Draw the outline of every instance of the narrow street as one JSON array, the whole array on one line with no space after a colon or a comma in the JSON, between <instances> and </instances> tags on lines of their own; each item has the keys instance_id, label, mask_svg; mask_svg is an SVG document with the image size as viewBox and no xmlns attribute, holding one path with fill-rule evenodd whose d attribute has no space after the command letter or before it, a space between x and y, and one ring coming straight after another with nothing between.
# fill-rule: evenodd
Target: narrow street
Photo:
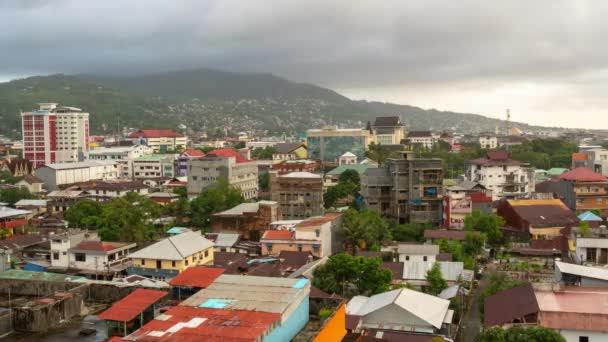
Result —
<instances>
[{"instance_id":1,"label":"narrow street","mask_svg":"<svg viewBox=\"0 0 608 342\"><path fill-rule=\"evenodd\" d=\"M462 321L462 330L457 339L458 342L474 342L476 337L479 333L481 328L480 314L478 309L479 297L481 293L485 288L487 286L488 276L493 270L492 264L490 262L487 266L482 278L479 283L479 286L475 289L474 296L469 308Z\"/></svg>"}]
</instances>

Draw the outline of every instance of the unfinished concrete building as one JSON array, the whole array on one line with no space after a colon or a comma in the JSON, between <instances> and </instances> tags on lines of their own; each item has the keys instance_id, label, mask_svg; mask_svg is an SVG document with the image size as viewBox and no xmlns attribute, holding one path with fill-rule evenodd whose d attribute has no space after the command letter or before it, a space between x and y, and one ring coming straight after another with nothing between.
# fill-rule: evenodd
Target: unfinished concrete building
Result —
<instances>
[{"instance_id":1,"label":"unfinished concrete building","mask_svg":"<svg viewBox=\"0 0 608 342\"><path fill-rule=\"evenodd\" d=\"M284 219L290 220L293 219L304 219L315 216L321 216L324 214L323 189L323 179L321 175L315 174L308 172L294 172L283 175L279 175L275 172L270 172L270 187L272 200L278 202Z\"/></svg>"},{"instance_id":2,"label":"unfinished concrete building","mask_svg":"<svg viewBox=\"0 0 608 342\"><path fill-rule=\"evenodd\" d=\"M384 216L396 218L400 223L433 223L437 224L441 222L441 199L443 178L442 159L415 159L412 151L401 151L398 158L387 159L387 167L367 169L361 176L361 194L364 198L367 207L378 211Z\"/></svg>"}]
</instances>

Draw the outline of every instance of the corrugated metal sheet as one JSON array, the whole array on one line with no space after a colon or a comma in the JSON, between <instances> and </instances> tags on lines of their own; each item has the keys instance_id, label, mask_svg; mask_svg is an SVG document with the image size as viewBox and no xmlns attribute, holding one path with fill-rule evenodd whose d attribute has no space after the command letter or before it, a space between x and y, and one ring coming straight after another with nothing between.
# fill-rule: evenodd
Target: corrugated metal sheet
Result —
<instances>
[{"instance_id":1,"label":"corrugated metal sheet","mask_svg":"<svg viewBox=\"0 0 608 342\"><path fill-rule=\"evenodd\" d=\"M427 261L408 261L403 263L404 264L403 273L403 279L408 280L426 280L426 274L433 266L435 262ZM463 262L436 262L439 266L441 270L444 279L450 281L457 281L459 277L463 274L464 267Z\"/></svg>"},{"instance_id":2,"label":"corrugated metal sheet","mask_svg":"<svg viewBox=\"0 0 608 342\"><path fill-rule=\"evenodd\" d=\"M595 267L591 267L574 264L567 263L556 261L554 266L557 267L561 273L576 275L589 278L604 280L608 280L608 269L606 269Z\"/></svg>"},{"instance_id":3,"label":"corrugated metal sheet","mask_svg":"<svg viewBox=\"0 0 608 342\"><path fill-rule=\"evenodd\" d=\"M204 288L208 287L211 283L225 271L223 268L214 268L208 267L201 266L197 267L190 267L183 271L176 277L171 280L169 284L173 286L189 287L200 288Z\"/></svg>"},{"instance_id":4,"label":"corrugated metal sheet","mask_svg":"<svg viewBox=\"0 0 608 342\"><path fill-rule=\"evenodd\" d=\"M99 315L98 316L99 319L126 322L131 321L146 309L164 297L169 293L161 291L142 289L138 289L133 292L121 300L117 302L110 308Z\"/></svg>"},{"instance_id":5,"label":"corrugated metal sheet","mask_svg":"<svg viewBox=\"0 0 608 342\"><path fill-rule=\"evenodd\" d=\"M415 255L437 255L439 252L439 246L430 244L398 244L398 254Z\"/></svg>"},{"instance_id":6,"label":"corrugated metal sheet","mask_svg":"<svg viewBox=\"0 0 608 342\"><path fill-rule=\"evenodd\" d=\"M211 247L213 247L213 243L209 240L204 238L199 231L192 231L180 234L164 239L153 244L130 255L130 258L155 259L170 260L182 260L186 257Z\"/></svg>"}]
</instances>

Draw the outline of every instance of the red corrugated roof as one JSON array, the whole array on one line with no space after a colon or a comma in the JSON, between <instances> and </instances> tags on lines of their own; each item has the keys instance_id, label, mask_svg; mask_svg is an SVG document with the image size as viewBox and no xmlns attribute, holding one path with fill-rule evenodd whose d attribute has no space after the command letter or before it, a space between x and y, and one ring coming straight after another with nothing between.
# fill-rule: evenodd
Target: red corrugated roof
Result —
<instances>
[{"instance_id":1,"label":"red corrugated roof","mask_svg":"<svg viewBox=\"0 0 608 342\"><path fill-rule=\"evenodd\" d=\"M183 306L176 306L165 313L166 320L152 320L130 336L141 342L158 341L173 341L188 342L192 341L221 342L251 342L260 340L264 335L269 334L280 320L281 314L256 311L212 309ZM183 326L178 329L180 323L190 323L190 326ZM175 329L175 332L167 332L171 328ZM124 338L116 341L126 341ZM152 331L158 332L150 335Z\"/></svg>"},{"instance_id":2,"label":"red corrugated roof","mask_svg":"<svg viewBox=\"0 0 608 342\"><path fill-rule=\"evenodd\" d=\"M200 150L194 149L186 149L182 154L192 157L204 157L205 155L205 153Z\"/></svg>"},{"instance_id":3,"label":"red corrugated roof","mask_svg":"<svg viewBox=\"0 0 608 342\"><path fill-rule=\"evenodd\" d=\"M116 303L111 307L99 315L98 316L99 319L126 322L131 321L147 308L167 295L167 292L154 290L142 289L136 289L136 290Z\"/></svg>"},{"instance_id":4,"label":"red corrugated roof","mask_svg":"<svg viewBox=\"0 0 608 342\"><path fill-rule=\"evenodd\" d=\"M172 130L154 130L150 129L148 130L144 129L137 132L131 133L128 138L136 138L143 137L148 138L171 137L184 137L184 135L180 133L176 132Z\"/></svg>"},{"instance_id":5,"label":"red corrugated roof","mask_svg":"<svg viewBox=\"0 0 608 342\"><path fill-rule=\"evenodd\" d=\"M597 173L592 170L588 168L583 167L579 167L564 173L559 176L559 179L571 180L576 181L603 181L608 179L601 174Z\"/></svg>"},{"instance_id":6,"label":"red corrugated roof","mask_svg":"<svg viewBox=\"0 0 608 342\"><path fill-rule=\"evenodd\" d=\"M219 149L213 150L207 153L207 155L215 155L221 157L233 157L235 158L237 163L247 162L251 161L237 152L235 150L226 148L227 149Z\"/></svg>"},{"instance_id":7,"label":"red corrugated roof","mask_svg":"<svg viewBox=\"0 0 608 342\"><path fill-rule=\"evenodd\" d=\"M96 251L109 251L128 245L125 243L117 243L97 241L83 241L71 249L75 250Z\"/></svg>"},{"instance_id":8,"label":"red corrugated roof","mask_svg":"<svg viewBox=\"0 0 608 342\"><path fill-rule=\"evenodd\" d=\"M262 239L279 240L284 240L293 239L294 237L294 232L286 230L267 230L263 235Z\"/></svg>"},{"instance_id":9,"label":"red corrugated roof","mask_svg":"<svg viewBox=\"0 0 608 342\"><path fill-rule=\"evenodd\" d=\"M226 271L222 268L214 268L201 266L199 267L190 267L183 271L176 277L171 280L169 284L173 286L191 287L200 288L206 288L219 276Z\"/></svg>"}]
</instances>

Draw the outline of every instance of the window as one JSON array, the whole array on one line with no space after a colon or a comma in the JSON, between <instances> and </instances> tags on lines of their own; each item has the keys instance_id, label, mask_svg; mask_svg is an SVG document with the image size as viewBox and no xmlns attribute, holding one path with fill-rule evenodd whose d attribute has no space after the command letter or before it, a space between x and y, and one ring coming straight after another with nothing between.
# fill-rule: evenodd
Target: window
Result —
<instances>
[{"instance_id":1,"label":"window","mask_svg":"<svg viewBox=\"0 0 608 342\"><path fill-rule=\"evenodd\" d=\"M54 260L58 260L59 258L59 253L57 252L53 252L53 258Z\"/></svg>"},{"instance_id":2,"label":"window","mask_svg":"<svg viewBox=\"0 0 608 342\"><path fill-rule=\"evenodd\" d=\"M156 267L157 269L161 269L162 267L162 261L160 260L156 260Z\"/></svg>"},{"instance_id":3,"label":"window","mask_svg":"<svg viewBox=\"0 0 608 342\"><path fill-rule=\"evenodd\" d=\"M320 235L320 229L316 229L315 232L316 237L319 237Z\"/></svg>"},{"instance_id":4,"label":"window","mask_svg":"<svg viewBox=\"0 0 608 342\"><path fill-rule=\"evenodd\" d=\"M425 261L426 262L428 258L427 256L423 256L423 261Z\"/></svg>"},{"instance_id":5,"label":"window","mask_svg":"<svg viewBox=\"0 0 608 342\"><path fill-rule=\"evenodd\" d=\"M145 265L145 259L141 259L141 265Z\"/></svg>"},{"instance_id":6,"label":"window","mask_svg":"<svg viewBox=\"0 0 608 342\"><path fill-rule=\"evenodd\" d=\"M204 253L204 255L206 258L207 256L208 258L209 252L207 249Z\"/></svg>"},{"instance_id":7,"label":"window","mask_svg":"<svg viewBox=\"0 0 608 342\"><path fill-rule=\"evenodd\" d=\"M410 260L410 256L405 256L405 260L408 261Z\"/></svg>"},{"instance_id":8,"label":"window","mask_svg":"<svg viewBox=\"0 0 608 342\"><path fill-rule=\"evenodd\" d=\"M176 267L176 262L174 261L172 261L172 267Z\"/></svg>"},{"instance_id":9,"label":"window","mask_svg":"<svg viewBox=\"0 0 608 342\"><path fill-rule=\"evenodd\" d=\"M579 342L589 342L589 337L587 336L579 336Z\"/></svg>"},{"instance_id":10,"label":"window","mask_svg":"<svg viewBox=\"0 0 608 342\"><path fill-rule=\"evenodd\" d=\"M86 259L86 254L84 253L75 253L75 261L84 262Z\"/></svg>"}]
</instances>

